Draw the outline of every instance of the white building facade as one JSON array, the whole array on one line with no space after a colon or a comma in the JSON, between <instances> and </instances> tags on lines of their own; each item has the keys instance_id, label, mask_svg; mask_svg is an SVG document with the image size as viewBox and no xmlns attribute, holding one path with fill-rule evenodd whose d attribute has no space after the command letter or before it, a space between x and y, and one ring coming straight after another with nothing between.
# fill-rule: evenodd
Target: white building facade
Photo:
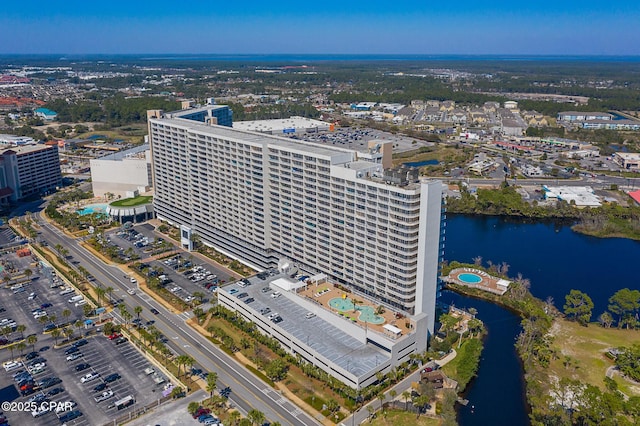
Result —
<instances>
[{"instance_id":1,"label":"white building facade","mask_svg":"<svg viewBox=\"0 0 640 426\"><path fill-rule=\"evenodd\" d=\"M274 267L284 258L308 273L325 273L335 282L349 287L356 292L409 315L426 315L428 332L433 333L438 270L441 254L442 185L440 181L410 179L406 170L385 171L382 164L384 155L376 144L366 153L224 127L181 118L180 113L157 113L149 120L155 191L154 206L157 217L180 227L184 246L188 248L191 233L197 233L204 242L233 257L258 269ZM426 349L427 329L418 343L420 350Z\"/></svg>"},{"instance_id":2,"label":"white building facade","mask_svg":"<svg viewBox=\"0 0 640 426\"><path fill-rule=\"evenodd\" d=\"M141 193L148 191L152 183L151 170L151 157L148 145L143 145L126 151L110 154L100 158L90 160L90 164L93 192L95 197L105 197L107 193L117 197L127 197L129 193L137 191Z\"/></svg>"}]
</instances>

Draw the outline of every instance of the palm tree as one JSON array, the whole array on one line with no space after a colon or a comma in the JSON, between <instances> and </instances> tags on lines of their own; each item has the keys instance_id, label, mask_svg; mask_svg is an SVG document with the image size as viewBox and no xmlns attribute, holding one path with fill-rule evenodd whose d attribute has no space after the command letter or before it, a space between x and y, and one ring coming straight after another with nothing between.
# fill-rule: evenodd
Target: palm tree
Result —
<instances>
[{"instance_id":1,"label":"palm tree","mask_svg":"<svg viewBox=\"0 0 640 426\"><path fill-rule=\"evenodd\" d=\"M429 397L425 395L421 395L414 400L414 404L418 407L417 417L415 418L418 418L422 412L429 403Z\"/></svg>"},{"instance_id":2,"label":"palm tree","mask_svg":"<svg viewBox=\"0 0 640 426\"><path fill-rule=\"evenodd\" d=\"M109 297L109 301L111 304L112 300L112 297L111 297L114 290L114 288L110 286L108 286L105 290L107 294Z\"/></svg>"},{"instance_id":3,"label":"palm tree","mask_svg":"<svg viewBox=\"0 0 640 426\"><path fill-rule=\"evenodd\" d=\"M372 417L374 412L375 412L375 408L371 405L367 405L368 417L369 418L371 418Z\"/></svg>"},{"instance_id":4,"label":"palm tree","mask_svg":"<svg viewBox=\"0 0 640 426\"><path fill-rule=\"evenodd\" d=\"M63 309L62 313L61 313L66 323L68 318L72 313L70 309Z\"/></svg>"},{"instance_id":5,"label":"palm tree","mask_svg":"<svg viewBox=\"0 0 640 426\"><path fill-rule=\"evenodd\" d=\"M18 324L16 327L16 331L20 333L21 337L21 339L24 339L24 334L23 334L27 327L23 324Z\"/></svg>"},{"instance_id":6,"label":"palm tree","mask_svg":"<svg viewBox=\"0 0 640 426\"><path fill-rule=\"evenodd\" d=\"M26 343L32 345L32 351L35 351L35 345L37 342L37 336L34 334L31 335L26 338Z\"/></svg>"},{"instance_id":7,"label":"palm tree","mask_svg":"<svg viewBox=\"0 0 640 426\"><path fill-rule=\"evenodd\" d=\"M241 416L240 412L236 411L232 411L229 415L227 419L229 424L229 426L237 426L239 422Z\"/></svg>"},{"instance_id":8,"label":"palm tree","mask_svg":"<svg viewBox=\"0 0 640 426\"><path fill-rule=\"evenodd\" d=\"M63 334L70 340L73 335L73 329L70 327L65 327L63 330Z\"/></svg>"},{"instance_id":9,"label":"palm tree","mask_svg":"<svg viewBox=\"0 0 640 426\"><path fill-rule=\"evenodd\" d=\"M188 356L186 355L180 355L175 360L178 367L178 379L180 376L181 367L186 364L186 358L188 358Z\"/></svg>"},{"instance_id":10,"label":"palm tree","mask_svg":"<svg viewBox=\"0 0 640 426\"><path fill-rule=\"evenodd\" d=\"M377 398L380 402L380 409L382 410L383 407L383 403L386 397L385 393L383 391L379 391L376 395Z\"/></svg>"},{"instance_id":11,"label":"palm tree","mask_svg":"<svg viewBox=\"0 0 640 426\"><path fill-rule=\"evenodd\" d=\"M30 268L29 270L28 268L23 271L23 272L25 276L25 277L29 278L33 273Z\"/></svg>"},{"instance_id":12,"label":"palm tree","mask_svg":"<svg viewBox=\"0 0 640 426\"><path fill-rule=\"evenodd\" d=\"M95 290L94 288L98 301L99 306L101 304L101 300L104 296L106 294L106 290L104 288L100 287L96 287Z\"/></svg>"},{"instance_id":13,"label":"palm tree","mask_svg":"<svg viewBox=\"0 0 640 426\"><path fill-rule=\"evenodd\" d=\"M134 307L134 312L137 316L138 321L140 319L140 315L143 311L143 307L139 305L138 305Z\"/></svg>"},{"instance_id":14,"label":"palm tree","mask_svg":"<svg viewBox=\"0 0 640 426\"><path fill-rule=\"evenodd\" d=\"M191 294L198 300L200 304L202 303L205 296L204 292L196 291Z\"/></svg>"},{"instance_id":15,"label":"palm tree","mask_svg":"<svg viewBox=\"0 0 640 426\"><path fill-rule=\"evenodd\" d=\"M128 326L130 319L131 321L132 315L129 311L125 309L122 313L122 316L125 321L125 325Z\"/></svg>"},{"instance_id":16,"label":"palm tree","mask_svg":"<svg viewBox=\"0 0 640 426\"><path fill-rule=\"evenodd\" d=\"M188 404L187 409L189 413L189 414L194 415L197 411L199 409L200 405L198 402L194 401L193 401Z\"/></svg>"},{"instance_id":17,"label":"palm tree","mask_svg":"<svg viewBox=\"0 0 640 426\"><path fill-rule=\"evenodd\" d=\"M52 329L51 335L54 339L55 343L56 346L57 344L57 340L60 336L61 335L61 331L57 328L53 330Z\"/></svg>"},{"instance_id":18,"label":"palm tree","mask_svg":"<svg viewBox=\"0 0 640 426\"><path fill-rule=\"evenodd\" d=\"M212 398L217 385L217 381L218 377L217 373L213 372L209 372L207 375L206 382L206 389L210 394L210 398Z\"/></svg>"},{"instance_id":19,"label":"palm tree","mask_svg":"<svg viewBox=\"0 0 640 426\"><path fill-rule=\"evenodd\" d=\"M405 411L409 410L408 409L408 402L411 398L411 393L408 391L404 391L401 395L402 397L405 401Z\"/></svg>"},{"instance_id":20,"label":"palm tree","mask_svg":"<svg viewBox=\"0 0 640 426\"><path fill-rule=\"evenodd\" d=\"M187 377L187 374L188 368L190 372L190 370L195 362L195 360L191 357L187 355L186 354L186 358L183 361L185 373L185 377Z\"/></svg>"},{"instance_id":21,"label":"palm tree","mask_svg":"<svg viewBox=\"0 0 640 426\"><path fill-rule=\"evenodd\" d=\"M22 358L24 350L27 346L25 342L23 340L16 345L16 348L20 351L20 355Z\"/></svg>"},{"instance_id":22,"label":"palm tree","mask_svg":"<svg viewBox=\"0 0 640 426\"><path fill-rule=\"evenodd\" d=\"M257 425L262 425L266 419L266 416L260 411L255 409L251 409L247 414L247 418L250 420L252 424Z\"/></svg>"}]
</instances>

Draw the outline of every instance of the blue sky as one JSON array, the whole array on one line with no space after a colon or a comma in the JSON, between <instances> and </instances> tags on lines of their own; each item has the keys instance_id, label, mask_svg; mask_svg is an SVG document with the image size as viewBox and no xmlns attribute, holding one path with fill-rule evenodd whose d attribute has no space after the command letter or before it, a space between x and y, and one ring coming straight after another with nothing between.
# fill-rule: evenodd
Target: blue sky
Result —
<instances>
[{"instance_id":1,"label":"blue sky","mask_svg":"<svg viewBox=\"0 0 640 426\"><path fill-rule=\"evenodd\" d=\"M424 54L509 54L610 55L640 55L640 2L627 0L611 3L591 0L575 1L464 0L326 1L243 1L215 0L202 2L182 1L112 0L100 1L11 0L3 3L0 9L0 54L53 53L57 54L182 53L239 54L247 53Z\"/></svg>"}]
</instances>

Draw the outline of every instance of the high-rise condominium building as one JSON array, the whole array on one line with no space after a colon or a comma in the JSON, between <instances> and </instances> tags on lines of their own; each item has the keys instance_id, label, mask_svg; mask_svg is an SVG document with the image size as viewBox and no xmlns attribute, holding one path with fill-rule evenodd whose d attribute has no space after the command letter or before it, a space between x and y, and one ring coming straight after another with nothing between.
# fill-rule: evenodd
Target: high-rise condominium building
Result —
<instances>
[{"instance_id":1,"label":"high-rise condominium building","mask_svg":"<svg viewBox=\"0 0 640 426\"><path fill-rule=\"evenodd\" d=\"M4 204L17 201L33 194L41 194L56 190L62 184L62 177L57 146L33 145L25 145L5 149L0 152L0 203Z\"/></svg>"},{"instance_id":2,"label":"high-rise condominium building","mask_svg":"<svg viewBox=\"0 0 640 426\"><path fill-rule=\"evenodd\" d=\"M364 152L239 130L207 123L207 117L224 114L225 106L208 106L171 113L149 111L149 122L155 191L154 206L157 216L181 228L184 247L190 247L190 235L197 234L201 240L225 253L259 269L274 267L284 259L313 274L325 273L335 282L388 306L412 315L426 314L429 332L433 332L441 235L442 190L440 180L419 180L416 168L391 168L391 143L371 142Z\"/></svg>"}]
</instances>

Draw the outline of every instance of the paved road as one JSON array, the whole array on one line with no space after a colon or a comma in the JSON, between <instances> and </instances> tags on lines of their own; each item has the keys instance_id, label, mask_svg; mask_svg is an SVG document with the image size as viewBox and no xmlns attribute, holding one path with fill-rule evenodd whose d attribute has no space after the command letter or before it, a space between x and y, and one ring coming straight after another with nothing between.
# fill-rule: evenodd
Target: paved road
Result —
<instances>
[{"instance_id":1,"label":"paved road","mask_svg":"<svg viewBox=\"0 0 640 426\"><path fill-rule=\"evenodd\" d=\"M106 265L77 244L75 240L68 237L52 225L33 215L42 227L40 238L46 240L51 247L60 244L69 250L69 254L91 273L99 283L115 288L113 298L122 298L129 311L133 312L133 306L140 305L147 311L153 306L161 313L154 317L156 327L169 339L172 345L180 353L188 353L204 370L217 372L219 379L218 387L230 386L232 390L230 401L245 413L252 409L262 411L270 421L277 421L284 425L316 425L318 422L298 408L293 403L261 381L237 362L203 337L189 328L184 322L188 315L174 315L143 292L130 297L125 291L131 285L128 278L118 267Z\"/></svg>"}]
</instances>

